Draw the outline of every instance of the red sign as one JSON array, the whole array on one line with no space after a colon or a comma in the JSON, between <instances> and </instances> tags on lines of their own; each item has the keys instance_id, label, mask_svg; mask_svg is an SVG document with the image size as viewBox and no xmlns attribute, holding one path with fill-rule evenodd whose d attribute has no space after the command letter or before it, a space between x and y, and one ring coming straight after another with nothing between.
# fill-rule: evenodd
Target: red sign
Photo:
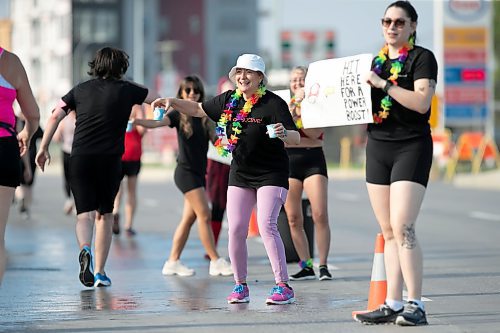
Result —
<instances>
[{"instance_id":1,"label":"red sign","mask_svg":"<svg viewBox=\"0 0 500 333\"><path fill-rule=\"evenodd\" d=\"M461 73L461 77L462 81L485 81L486 77L486 74L484 69L463 69Z\"/></svg>"}]
</instances>

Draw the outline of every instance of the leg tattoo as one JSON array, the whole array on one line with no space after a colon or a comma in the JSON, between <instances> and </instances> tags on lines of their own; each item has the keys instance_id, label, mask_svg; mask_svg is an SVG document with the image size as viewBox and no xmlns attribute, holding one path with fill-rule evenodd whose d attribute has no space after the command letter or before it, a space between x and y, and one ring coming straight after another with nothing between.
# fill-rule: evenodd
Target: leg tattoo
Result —
<instances>
[{"instance_id":1,"label":"leg tattoo","mask_svg":"<svg viewBox=\"0 0 500 333\"><path fill-rule=\"evenodd\" d=\"M402 246L408 249L412 249L416 247L416 239L415 230L413 224L411 225L406 225L404 226L403 237L403 241Z\"/></svg>"}]
</instances>

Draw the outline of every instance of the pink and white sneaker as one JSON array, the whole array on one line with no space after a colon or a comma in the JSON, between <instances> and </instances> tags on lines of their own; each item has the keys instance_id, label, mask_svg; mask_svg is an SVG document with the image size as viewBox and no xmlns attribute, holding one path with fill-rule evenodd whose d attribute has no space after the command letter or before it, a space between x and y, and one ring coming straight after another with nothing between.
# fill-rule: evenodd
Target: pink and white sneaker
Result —
<instances>
[{"instance_id":1,"label":"pink and white sneaker","mask_svg":"<svg viewBox=\"0 0 500 333\"><path fill-rule=\"evenodd\" d=\"M227 300L229 304L236 303L247 303L250 301L249 294L249 289L247 285L240 284L236 284L233 289L232 293L227 297Z\"/></svg>"},{"instance_id":2,"label":"pink and white sneaker","mask_svg":"<svg viewBox=\"0 0 500 333\"><path fill-rule=\"evenodd\" d=\"M268 298L267 297L266 303L269 305L279 305L290 304L295 302L294 293L293 289L289 286L288 285L283 283L279 283L277 286L273 287Z\"/></svg>"}]
</instances>

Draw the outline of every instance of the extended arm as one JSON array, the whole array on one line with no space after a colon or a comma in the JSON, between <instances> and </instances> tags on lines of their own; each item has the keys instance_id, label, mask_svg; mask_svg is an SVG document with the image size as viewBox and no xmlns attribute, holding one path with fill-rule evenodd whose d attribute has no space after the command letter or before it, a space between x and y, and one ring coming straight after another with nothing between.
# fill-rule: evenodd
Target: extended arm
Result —
<instances>
[{"instance_id":1,"label":"extended arm","mask_svg":"<svg viewBox=\"0 0 500 333\"><path fill-rule=\"evenodd\" d=\"M48 148L53 137L61 120L66 116L66 112L58 105L53 111L47 122L43 137L42 138L40 146L35 159L37 165L43 172L47 161L50 165L50 156Z\"/></svg>"},{"instance_id":2,"label":"extended arm","mask_svg":"<svg viewBox=\"0 0 500 333\"><path fill-rule=\"evenodd\" d=\"M152 103L152 108L158 107L162 107L166 110L172 108L180 112L190 116L197 117L202 117L206 116L206 114L202 107L200 103L188 100L181 99L175 98L159 98Z\"/></svg>"}]
</instances>

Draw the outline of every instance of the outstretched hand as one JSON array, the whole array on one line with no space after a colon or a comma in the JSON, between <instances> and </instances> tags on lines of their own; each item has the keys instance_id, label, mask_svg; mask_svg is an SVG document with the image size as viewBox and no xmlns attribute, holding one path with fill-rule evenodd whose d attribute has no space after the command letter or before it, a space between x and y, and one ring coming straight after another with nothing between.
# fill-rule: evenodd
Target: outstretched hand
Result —
<instances>
[{"instance_id":1,"label":"outstretched hand","mask_svg":"<svg viewBox=\"0 0 500 333\"><path fill-rule=\"evenodd\" d=\"M153 109L159 107L163 108L167 111L170 106L170 100L167 98L159 98L154 101L153 102L151 105Z\"/></svg>"}]
</instances>

